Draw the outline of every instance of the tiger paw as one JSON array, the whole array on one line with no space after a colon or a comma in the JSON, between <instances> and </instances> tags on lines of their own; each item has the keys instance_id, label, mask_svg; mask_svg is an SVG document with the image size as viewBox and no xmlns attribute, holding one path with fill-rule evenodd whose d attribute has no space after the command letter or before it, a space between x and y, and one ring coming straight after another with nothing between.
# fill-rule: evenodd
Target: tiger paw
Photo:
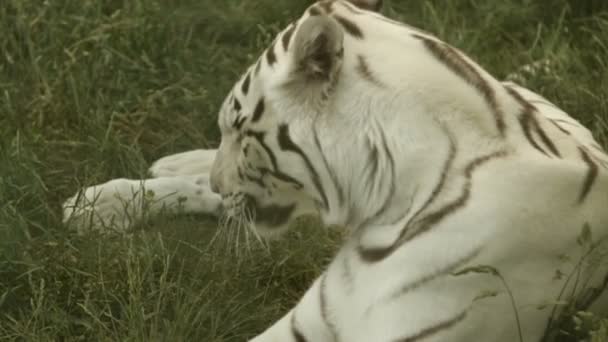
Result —
<instances>
[{"instance_id":1,"label":"tiger paw","mask_svg":"<svg viewBox=\"0 0 608 342\"><path fill-rule=\"evenodd\" d=\"M66 201L63 206L63 217L65 225L82 233L93 230L107 232L124 232L148 218L164 213L170 214L181 213L198 213L219 216L222 210L221 197L210 190L207 176L186 176L182 177L166 177L144 180L115 179L105 183L84 189Z\"/></svg>"}]
</instances>

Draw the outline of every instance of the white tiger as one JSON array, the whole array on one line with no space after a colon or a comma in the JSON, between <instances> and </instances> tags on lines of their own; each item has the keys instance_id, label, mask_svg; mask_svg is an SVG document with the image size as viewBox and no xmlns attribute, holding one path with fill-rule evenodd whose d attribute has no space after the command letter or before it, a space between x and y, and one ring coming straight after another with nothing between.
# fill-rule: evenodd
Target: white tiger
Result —
<instances>
[{"instance_id":1,"label":"white tiger","mask_svg":"<svg viewBox=\"0 0 608 342\"><path fill-rule=\"evenodd\" d=\"M502 342L546 340L546 329L551 323L553 303L570 299L583 291L570 278L555 275L572 273L585 251L576 241L585 224L597 240L608 233L608 157L586 128L542 97L513 83L501 83L458 50L427 33L393 21L377 13L381 0L319 1L277 36L274 42L237 83L222 106L218 121L222 136L220 149L193 151L161 159L150 169L155 178L144 181L117 180L89 189L65 203L65 216L80 226L127 228L142 217L147 198L153 199L146 211L153 214L164 208L182 207L185 211L217 213L223 209L229 213L253 212L255 230L267 236L283 232L293 218L310 213L319 214L325 224L347 227L349 233L335 259L290 312L252 341L258 342L389 341L497 341ZM595 299L608 281L606 268L585 277ZM116 199L133 195L136 201L123 202ZM207 176L214 193L208 191Z\"/></svg>"}]
</instances>

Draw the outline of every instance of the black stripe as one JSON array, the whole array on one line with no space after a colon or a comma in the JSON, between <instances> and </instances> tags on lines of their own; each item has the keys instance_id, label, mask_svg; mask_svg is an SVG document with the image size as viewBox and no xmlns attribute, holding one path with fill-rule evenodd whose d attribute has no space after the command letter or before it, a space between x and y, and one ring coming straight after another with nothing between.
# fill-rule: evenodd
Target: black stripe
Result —
<instances>
[{"instance_id":1,"label":"black stripe","mask_svg":"<svg viewBox=\"0 0 608 342\"><path fill-rule=\"evenodd\" d=\"M371 5L371 4L365 1L351 0L349 1L359 8L370 11L377 12L381 9L383 5L383 1L381 0L377 1L375 5Z\"/></svg>"},{"instance_id":2,"label":"black stripe","mask_svg":"<svg viewBox=\"0 0 608 342\"><path fill-rule=\"evenodd\" d=\"M344 190L338 181L338 178L333 169L330 168L328 161L324 153L320 143L316 129L313 129L313 133L317 149L321 155L325 167L328 172L331 179L333 183L333 185L336 190L338 198L338 205L340 208L344 205L345 197Z\"/></svg>"},{"instance_id":3,"label":"black stripe","mask_svg":"<svg viewBox=\"0 0 608 342\"><path fill-rule=\"evenodd\" d=\"M255 75L258 75L261 69L262 59L263 58L259 58L256 63L254 70Z\"/></svg>"},{"instance_id":4,"label":"black stripe","mask_svg":"<svg viewBox=\"0 0 608 342\"><path fill-rule=\"evenodd\" d=\"M533 114L525 109L520 115L518 119L520 123L524 135L530 144L536 149L548 157L550 157L548 153L541 148L535 140L532 134L530 125Z\"/></svg>"},{"instance_id":5,"label":"black stripe","mask_svg":"<svg viewBox=\"0 0 608 342\"><path fill-rule=\"evenodd\" d=\"M261 177L255 177L250 175L246 173L241 173L243 172L239 169L239 177L242 181L244 179L248 181L256 183L256 184L262 188L266 188L266 187Z\"/></svg>"},{"instance_id":6,"label":"black stripe","mask_svg":"<svg viewBox=\"0 0 608 342\"><path fill-rule=\"evenodd\" d=\"M407 226L411 223L409 222L416 220L420 214L424 212L435 200L441 191L442 191L446 181L448 173L451 169L457 153L457 148L456 143L454 138L449 131L446 130L447 135L449 140L449 149L448 156L443 166L441 174L437 183L430 195L421 207L419 208L406 225Z\"/></svg>"},{"instance_id":7,"label":"black stripe","mask_svg":"<svg viewBox=\"0 0 608 342\"><path fill-rule=\"evenodd\" d=\"M504 137L506 128L504 120L504 114L498 103L495 92L486 79L482 76L480 72L463 57L460 52L449 45L414 33L412 36L420 40L433 56L453 72L467 83L471 85L479 91L483 96L486 102L492 110L497 128L500 134Z\"/></svg>"},{"instance_id":8,"label":"black stripe","mask_svg":"<svg viewBox=\"0 0 608 342\"><path fill-rule=\"evenodd\" d=\"M360 256L364 261L371 263L380 261L391 255L395 251L404 244L421 235L427 232L434 226L442 221L442 220L465 206L470 197L473 173L477 168L494 159L505 157L509 154L504 151L500 151L482 157L476 158L466 166L464 174L465 180L461 195L451 202L439 209L425 216L420 219L406 225L401 231L399 236L394 243L387 247L382 247L366 248L361 245L358 249Z\"/></svg>"},{"instance_id":9,"label":"black stripe","mask_svg":"<svg viewBox=\"0 0 608 342\"><path fill-rule=\"evenodd\" d=\"M449 329L461 322L466 318L467 312L463 311L462 313L455 317L441 322L435 325L425 329L413 335L408 336L399 338L394 340L394 342L414 342L421 341L431 336Z\"/></svg>"},{"instance_id":10,"label":"black stripe","mask_svg":"<svg viewBox=\"0 0 608 342\"><path fill-rule=\"evenodd\" d=\"M371 168L371 171L369 171L369 175L367 180L367 184L371 184L371 190L373 190L379 166L379 152L377 147L368 139L368 143L369 153L368 161L366 164L365 169Z\"/></svg>"},{"instance_id":11,"label":"black stripe","mask_svg":"<svg viewBox=\"0 0 608 342\"><path fill-rule=\"evenodd\" d=\"M250 73L247 73L247 74L241 86L241 88L243 95L247 95L249 89L250 81Z\"/></svg>"},{"instance_id":12,"label":"black stripe","mask_svg":"<svg viewBox=\"0 0 608 342\"><path fill-rule=\"evenodd\" d=\"M292 35L296 27L295 23L292 23L289 27L285 32L282 37L282 43L284 50L284 51L288 51L288 50Z\"/></svg>"},{"instance_id":13,"label":"black stripe","mask_svg":"<svg viewBox=\"0 0 608 342\"><path fill-rule=\"evenodd\" d=\"M274 171L267 168L261 168L257 169L264 174L269 174L274 177L284 182L290 183L294 185L296 189L301 189L303 188L303 184L301 182L294 178L286 174L279 170L274 170Z\"/></svg>"},{"instance_id":14,"label":"black stripe","mask_svg":"<svg viewBox=\"0 0 608 342\"><path fill-rule=\"evenodd\" d=\"M395 163L393 156L388 147L386 137L383 131L380 129L380 133L382 140L382 147L387 158L387 162L391 173L389 181L390 183L389 187L390 191L389 195L385 199L383 205L379 208L377 212L370 216L370 217L365 224L372 222L382 215L389 207L393 200L397 187L395 183L396 178Z\"/></svg>"},{"instance_id":15,"label":"black stripe","mask_svg":"<svg viewBox=\"0 0 608 342\"><path fill-rule=\"evenodd\" d=\"M234 121L232 126L238 130L240 130L242 126L247 119L247 117L243 116L238 116Z\"/></svg>"},{"instance_id":16,"label":"black stripe","mask_svg":"<svg viewBox=\"0 0 608 342\"><path fill-rule=\"evenodd\" d=\"M370 69L365 57L361 55L358 55L358 63L356 69L356 71L360 74L362 78L378 87L384 87L383 83L378 80L374 75Z\"/></svg>"},{"instance_id":17,"label":"black stripe","mask_svg":"<svg viewBox=\"0 0 608 342\"><path fill-rule=\"evenodd\" d=\"M415 290L428 283L442 276L450 274L459 268L467 264L478 255L481 250L479 247L475 249L459 259L427 275L426 275L415 281L403 286L393 293L393 294L387 298L392 301L410 292Z\"/></svg>"},{"instance_id":18,"label":"black stripe","mask_svg":"<svg viewBox=\"0 0 608 342\"><path fill-rule=\"evenodd\" d=\"M354 37L358 39L363 39L364 37L363 33L359 27L353 22L343 17L338 15L334 15L335 19L340 23L346 32L347 33Z\"/></svg>"},{"instance_id":19,"label":"black stripe","mask_svg":"<svg viewBox=\"0 0 608 342\"><path fill-rule=\"evenodd\" d=\"M579 147L579 152L580 150L582 160L586 163L588 167L588 171L583 184L579 197L578 201L580 205L584 202L590 191L598 174L598 167L597 165L583 148Z\"/></svg>"},{"instance_id":20,"label":"black stripe","mask_svg":"<svg viewBox=\"0 0 608 342\"><path fill-rule=\"evenodd\" d=\"M310 16L316 16L321 14L321 11L315 6L309 8L308 12Z\"/></svg>"},{"instance_id":21,"label":"black stripe","mask_svg":"<svg viewBox=\"0 0 608 342\"><path fill-rule=\"evenodd\" d=\"M267 145L264 140L265 136L265 132L260 132L249 130L247 130L244 134L255 139L263 148L270 159L273 169L259 168L260 172L269 174L276 178L285 182L291 183L295 185L297 189L303 188L303 184L294 178L284 173L279 169L276 157L272 150Z\"/></svg>"},{"instance_id":22,"label":"black stripe","mask_svg":"<svg viewBox=\"0 0 608 342\"><path fill-rule=\"evenodd\" d=\"M271 163L274 170L278 170L278 165L276 159L276 157L272 151L266 144L264 141L265 136L265 132L261 132L249 130L248 130L243 133L247 136L253 137L263 148L266 152L271 160Z\"/></svg>"},{"instance_id":23,"label":"black stripe","mask_svg":"<svg viewBox=\"0 0 608 342\"><path fill-rule=\"evenodd\" d=\"M233 107L234 111L239 112L242 107L240 103L236 97L234 97L233 100Z\"/></svg>"},{"instance_id":24,"label":"black stripe","mask_svg":"<svg viewBox=\"0 0 608 342\"><path fill-rule=\"evenodd\" d=\"M264 102L264 97L261 97L258 101L254 110L251 121L255 123L255 122L259 121L261 117L264 112L265 107Z\"/></svg>"},{"instance_id":25,"label":"black stripe","mask_svg":"<svg viewBox=\"0 0 608 342\"><path fill-rule=\"evenodd\" d=\"M481 157L477 158L466 166L464 175L465 177L465 185L461 194L458 198L440 209L422 218L420 221L418 229L414 230L413 234L406 238L405 242L409 241L418 236L428 231L434 225L442 221L446 217L458 210L464 207L470 197L472 185L472 177L475 170L492 160L505 157L509 154L504 151L500 151Z\"/></svg>"},{"instance_id":26,"label":"black stripe","mask_svg":"<svg viewBox=\"0 0 608 342\"><path fill-rule=\"evenodd\" d=\"M328 310L328 306L326 292L326 282L327 274L325 273L321 276L320 285L320 303L321 317L325 324L333 335L333 341L338 341L340 340L338 336L337 328L329 316Z\"/></svg>"},{"instance_id":27,"label":"black stripe","mask_svg":"<svg viewBox=\"0 0 608 342\"><path fill-rule=\"evenodd\" d=\"M266 53L266 58L269 65L270 66L272 66L277 61L274 49L275 48L276 40L275 40L267 50Z\"/></svg>"},{"instance_id":28,"label":"black stripe","mask_svg":"<svg viewBox=\"0 0 608 342\"><path fill-rule=\"evenodd\" d=\"M303 152L301 148L294 143L291 139L289 135L289 128L287 124L281 124L279 127L278 136L277 138L280 149L284 151L290 151L300 155L304 161L306 165L309 172L311 173L313 182L317 190L322 198L323 204L325 209L329 209L329 205L326 193L321 183L319 175L313 166L310 160L307 155Z\"/></svg>"},{"instance_id":29,"label":"black stripe","mask_svg":"<svg viewBox=\"0 0 608 342\"><path fill-rule=\"evenodd\" d=\"M538 120L535 115L532 115L532 122L534 126L536 132L540 137L545 146L547 146L552 153L556 156L560 158L561 158L561 155L557 149L555 145L547 135L543 128L541 126Z\"/></svg>"},{"instance_id":30,"label":"black stripe","mask_svg":"<svg viewBox=\"0 0 608 342\"><path fill-rule=\"evenodd\" d=\"M556 156L561 158L561 154L557 149L555 145L549 138L541 126L535 115L537 111L536 107L529 102L513 88L507 85L505 88L510 95L522 106L522 112L518 119L526 138L533 147L547 156L550 155L542 148L541 148L535 140L532 134L532 129L538 135L545 146Z\"/></svg>"},{"instance_id":31,"label":"black stripe","mask_svg":"<svg viewBox=\"0 0 608 342\"><path fill-rule=\"evenodd\" d=\"M571 135L571 132L562 127L558 124L556 120L552 119L549 119L550 122L557 128L564 133L568 135Z\"/></svg>"},{"instance_id":32,"label":"black stripe","mask_svg":"<svg viewBox=\"0 0 608 342\"><path fill-rule=\"evenodd\" d=\"M307 340L302 333L303 332L300 332L296 326L295 316L295 312L293 312L292 315L291 324L290 322L291 327L291 331L294 339L296 342L307 342Z\"/></svg>"}]
</instances>

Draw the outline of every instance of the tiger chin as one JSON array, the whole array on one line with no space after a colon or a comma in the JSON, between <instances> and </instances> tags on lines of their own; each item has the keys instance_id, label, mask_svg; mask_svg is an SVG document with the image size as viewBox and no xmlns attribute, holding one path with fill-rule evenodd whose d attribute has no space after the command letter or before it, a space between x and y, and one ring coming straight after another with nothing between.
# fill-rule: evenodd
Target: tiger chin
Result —
<instances>
[{"instance_id":1,"label":"tiger chin","mask_svg":"<svg viewBox=\"0 0 608 342\"><path fill-rule=\"evenodd\" d=\"M294 219L305 214L318 214L326 225L347 227L349 232L332 262L289 313L251 341L378 342L473 342L549 341L565 301L578 304L577 309L608 313L608 263L596 263L595 268L579 268L600 253L600 244L608 235L608 156L585 127L542 96L516 84L497 80L461 51L429 33L380 15L381 0L324 0L311 5L300 18L281 31L253 65L245 71L226 98L217 117L222 140L218 150L195 150L160 159L150 170L154 178L145 181L145 189L166 194L173 183L177 196L187 193L186 208L197 212L222 205L225 216L249 216L259 234L270 236L283 233ZM86 207L101 214L99 222L119 214L109 195L124 189L99 185L105 205ZM164 206L175 206L179 197L158 197ZM585 285L558 274L575 274Z\"/></svg>"}]
</instances>

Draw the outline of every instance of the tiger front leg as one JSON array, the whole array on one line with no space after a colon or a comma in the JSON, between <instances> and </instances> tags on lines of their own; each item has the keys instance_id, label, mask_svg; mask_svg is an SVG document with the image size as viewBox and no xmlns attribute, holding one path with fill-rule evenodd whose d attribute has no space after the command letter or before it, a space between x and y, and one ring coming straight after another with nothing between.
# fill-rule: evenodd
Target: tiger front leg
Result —
<instances>
[{"instance_id":1,"label":"tiger front leg","mask_svg":"<svg viewBox=\"0 0 608 342\"><path fill-rule=\"evenodd\" d=\"M327 342L335 342L336 340L332 330L324 320L323 305L321 293L322 276L320 276L307 291L299 303L282 318L264 332L251 340L249 342L300 342L304 341Z\"/></svg>"},{"instance_id":2,"label":"tiger front leg","mask_svg":"<svg viewBox=\"0 0 608 342\"><path fill-rule=\"evenodd\" d=\"M143 180L115 179L105 183L83 189L66 201L63 206L64 222L70 227L81 233L92 230L124 232L145 219L162 214L197 213L218 216L222 212L221 197L217 194L212 192L209 186L209 177L205 174L191 176L162 177Z\"/></svg>"}]
</instances>

